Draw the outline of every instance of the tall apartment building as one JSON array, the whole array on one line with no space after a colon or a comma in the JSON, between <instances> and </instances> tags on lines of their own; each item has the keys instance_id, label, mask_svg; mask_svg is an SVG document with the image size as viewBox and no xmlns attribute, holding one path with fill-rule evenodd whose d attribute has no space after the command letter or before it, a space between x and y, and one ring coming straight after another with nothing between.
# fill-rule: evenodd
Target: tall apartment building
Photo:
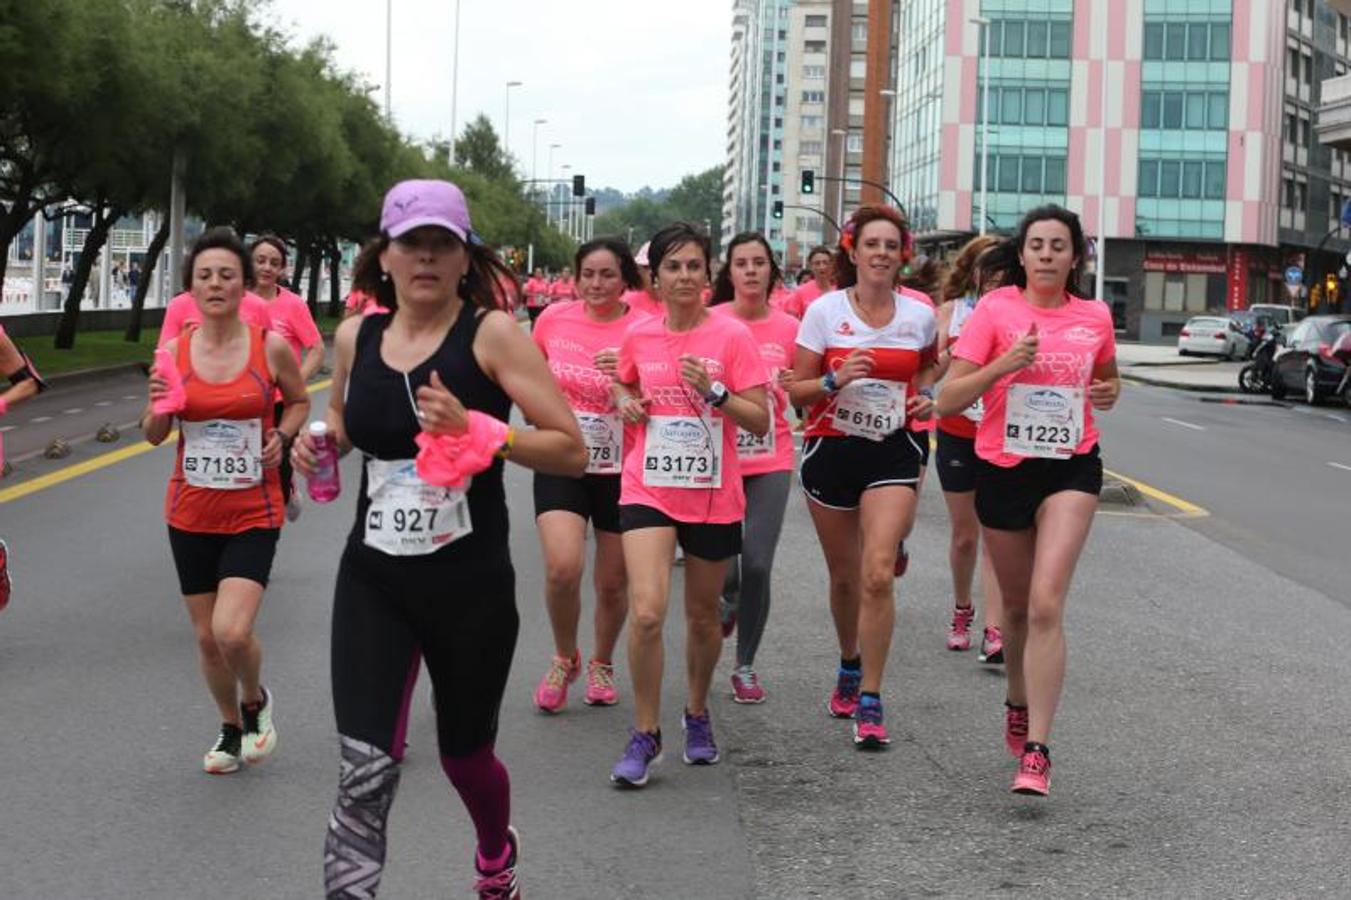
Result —
<instances>
[{"instance_id":1,"label":"tall apartment building","mask_svg":"<svg viewBox=\"0 0 1351 900\"><path fill-rule=\"evenodd\" d=\"M826 174L828 136L827 121L827 75L830 58L830 28L833 0L798 0L790 11L787 46L786 81L787 94L782 157L782 199L786 206L781 224L784 240L782 260L789 269L799 268L812 247L834 236L834 230L821 215L811 211L822 209L825 181L819 183L812 194L802 194L800 189L804 169L822 175Z\"/></svg>"},{"instance_id":2,"label":"tall apartment building","mask_svg":"<svg viewBox=\"0 0 1351 900\"><path fill-rule=\"evenodd\" d=\"M787 101L788 29L792 0L736 0L733 7L733 38L729 79L728 166L724 178L723 237L749 229L762 230L781 253L784 248L781 221L771 218L772 202L782 199L783 138Z\"/></svg>"},{"instance_id":3,"label":"tall apartment building","mask_svg":"<svg viewBox=\"0 0 1351 900\"><path fill-rule=\"evenodd\" d=\"M1148 338L1170 333L1195 312L1290 299L1283 273L1294 265L1307 270L1320 285L1322 272L1335 271L1348 246L1333 229L1343 200L1351 195L1346 153L1318 144L1311 129L1323 78L1348 70L1346 25L1320 0L902 0L893 189L907 206L925 244L955 244L978 230L982 219L993 230L1008 231L1031 206L1053 201L1080 213L1089 236L1106 233L1106 298L1129 335ZM981 16L989 20L989 147L981 147L984 93ZM988 173L985 209L981 204L982 156ZM1298 302L1322 300L1321 291Z\"/></svg>"}]
</instances>

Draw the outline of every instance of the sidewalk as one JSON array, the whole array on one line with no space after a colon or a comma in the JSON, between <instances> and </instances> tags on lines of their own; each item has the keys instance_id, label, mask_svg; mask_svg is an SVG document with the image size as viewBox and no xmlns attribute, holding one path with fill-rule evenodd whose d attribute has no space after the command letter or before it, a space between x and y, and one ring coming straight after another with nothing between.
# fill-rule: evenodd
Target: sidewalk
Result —
<instances>
[{"instance_id":1,"label":"sidewalk","mask_svg":"<svg viewBox=\"0 0 1351 900\"><path fill-rule=\"evenodd\" d=\"M1179 356L1175 346L1118 342L1117 347L1117 358L1122 377L1131 381L1176 389L1217 393L1241 393L1237 381L1238 373L1245 363L1221 361L1217 358Z\"/></svg>"}]
</instances>

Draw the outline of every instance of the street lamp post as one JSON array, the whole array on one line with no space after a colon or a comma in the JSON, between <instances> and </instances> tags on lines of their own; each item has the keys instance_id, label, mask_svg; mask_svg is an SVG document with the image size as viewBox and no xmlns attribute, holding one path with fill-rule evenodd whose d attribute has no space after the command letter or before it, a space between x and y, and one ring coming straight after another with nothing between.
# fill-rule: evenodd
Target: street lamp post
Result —
<instances>
[{"instance_id":1,"label":"street lamp post","mask_svg":"<svg viewBox=\"0 0 1351 900\"><path fill-rule=\"evenodd\" d=\"M980 194L981 212L979 224L979 235L986 235L988 216L988 145L990 109L989 104L989 83L990 19L983 17L973 17L969 21L982 29L982 98L981 147L981 189Z\"/></svg>"},{"instance_id":2,"label":"street lamp post","mask_svg":"<svg viewBox=\"0 0 1351 900\"><path fill-rule=\"evenodd\" d=\"M391 116L392 55L392 0L387 0L386 5L386 71L384 97L385 116L387 121L392 121Z\"/></svg>"},{"instance_id":3,"label":"street lamp post","mask_svg":"<svg viewBox=\"0 0 1351 900\"><path fill-rule=\"evenodd\" d=\"M511 90L516 87L522 86L523 82L515 80L505 82L505 96L503 130L503 155L510 164L510 146L509 142L510 120L510 100Z\"/></svg>"},{"instance_id":4,"label":"street lamp post","mask_svg":"<svg viewBox=\"0 0 1351 900\"><path fill-rule=\"evenodd\" d=\"M532 162L530 171L531 187L532 192L536 190L535 183L537 175L538 137L539 126L547 123L547 119L543 118L538 118L533 121L532 136Z\"/></svg>"},{"instance_id":5,"label":"street lamp post","mask_svg":"<svg viewBox=\"0 0 1351 900\"><path fill-rule=\"evenodd\" d=\"M562 205L563 201L559 200L560 206L558 224L558 229L565 234L569 232L570 222L565 223L565 219L570 216L571 208L569 203L566 213ZM563 181L568 181L570 169L573 167L569 164L563 164L560 168L560 174ZM570 190L564 189L563 194L570 202L571 196Z\"/></svg>"},{"instance_id":6,"label":"street lamp post","mask_svg":"<svg viewBox=\"0 0 1351 900\"><path fill-rule=\"evenodd\" d=\"M837 191L837 206L836 217L838 221L843 219L845 180L844 182L845 164L846 137L848 133L846 129L832 129L831 134L840 138L839 161L839 179Z\"/></svg>"},{"instance_id":7,"label":"street lamp post","mask_svg":"<svg viewBox=\"0 0 1351 900\"><path fill-rule=\"evenodd\" d=\"M458 72L458 56L460 25L460 0L455 0L454 34L453 43L452 84L450 139L452 162L454 157L454 145L457 127Z\"/></svg>"},{"instance_id":8,"label":"street lamp post","mask_svg":"<svg viewBox=\"0 0 1351 900\"><path fill-rule=\"evenodd\" d=\"M546 196L546 220L551 226L553 222L552 206L551 202L557 191L554 182L553 151L562 147L561 143L551 143L548 148L548 186Z\"/></svg>"}]
</instances>

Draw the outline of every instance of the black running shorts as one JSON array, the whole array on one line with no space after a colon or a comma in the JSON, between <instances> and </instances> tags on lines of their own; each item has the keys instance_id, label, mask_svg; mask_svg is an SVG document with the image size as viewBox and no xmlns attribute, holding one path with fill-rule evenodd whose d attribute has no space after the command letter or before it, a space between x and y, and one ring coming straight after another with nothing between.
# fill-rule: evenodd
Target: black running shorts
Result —
<instances>
[{"instance_id":1,"label":"black running shorts","mask_svg":"<svg viewBox=\"0 0 1351 900\"><path fill-rule=\"evenodd\" d=\"M169 540L183 596L215 593L221 580L232 577L248 579L266 587L281 529L253 529L235 534L189 532L168 526Z\"/></svg>"},{"instance_id":2,"label":"black running shorts","mask_svg":"<svg viewBox=\"0 0 1351 900\"><path fill-rule=\"evenodd\" d=\"M552 511L567 511L591 521L597 531L616 533L621 531L619 516L620 476L589 474L576 478L537 473L534 475L533 490L536 516Z\"/></svg>"},{"instance_id":3,"label":"black running shorts","mask_svg":"<svg viewBox=\"0 0 1351 900\"><path fill-rule=\"evenodd\" d=\"M980 459L976 476L976 512L982 526L999 530L1026 530L1034 525L1037 511L1047 496L1064 491L1079 491L1097 496L1102 489L1103 471L1098 445L1088 452L1065 459L1030 458L1006 469Z\"/></svg>"},{"instance_id":4,"label":"black running shorts","mask_svg":"<svg viewBox=\"0 0 1351 900\"><path fill-rule=\"evenodd\" d=\"M915 490L922 469L927 462L929 447L927 433L917 433L902 429L880 442L853 436L808 438L804 441L800 474L802 487L813 501L831 508L850 510L857 508L863 493L874 487L903 486Z\"/></svg>"},{"instance_id":5,"label":"black running shorts","mask_svg":"<svg viewBox=\"0 0 1351 900\"><path fill-rule=\"evenodd\" d=\"M742 526L740 522L724 524L706 523L689 523L677 521L659 510L645 505L628 504L619 506L620 531L626 532L645 528L671 527L676 530L677 542L687 555L711 561L730 559L741 552Z\"/></svg>"},{"instance_id":6,"label":"black running shorts","mask_svg":"<svg viewBox=\"0 0 1351 900\"><path fill-rule=\"evenodd\" d=\"M967 493L975 490L976 471L978 460L974 448L974 438L967 438L950 434L940 429L937 434L936 467L943 491L949 493Z\"/></svg>"}]
</instances>

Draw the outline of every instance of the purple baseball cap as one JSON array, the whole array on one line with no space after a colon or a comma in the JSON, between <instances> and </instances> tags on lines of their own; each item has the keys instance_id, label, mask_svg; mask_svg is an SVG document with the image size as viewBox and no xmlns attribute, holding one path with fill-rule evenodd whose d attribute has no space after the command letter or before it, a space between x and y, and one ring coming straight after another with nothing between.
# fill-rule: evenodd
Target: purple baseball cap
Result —
<instances>
[{"instance_id":1,"label":"purple baseball cap","mask_svg":"<svg viewBox=\"0 0 1351 900\"><path fill-rule=\"evenodd\" d=\"M450 182L438 180L407 180L398 183L389 190L384 199L379 229L393 239L418 227L431 225L447 229L463 241L469 241L472 230L466 200L461 190Z\"/></svg>"}]
</instances>

